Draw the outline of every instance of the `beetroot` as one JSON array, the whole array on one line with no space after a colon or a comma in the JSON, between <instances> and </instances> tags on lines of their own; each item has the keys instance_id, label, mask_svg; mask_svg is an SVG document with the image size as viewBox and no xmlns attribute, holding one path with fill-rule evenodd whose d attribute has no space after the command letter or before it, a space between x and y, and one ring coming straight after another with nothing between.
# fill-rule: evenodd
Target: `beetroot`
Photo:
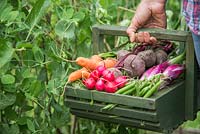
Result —
<instances>
[{"instance_id":1,"label":"beetroot","mask_svg":"<svg viewBox=\"0 0 200 134\"><path fill-rule=\"evenodd\" d=\"M133 55L129 55L124 61L124 67L123 69L127 72L130 77L135 77L139 76L143 74L145 70L145 63L139 56L135 55L131 54Z\"/></svg>"},{"instance_id":2,"label":"beetroot","mask_svg":"<svg viewBox=\"0 0 200 134\"><path fill-rule=\"evenodd\" d=\"M121 59L126 55L130 53L128 50L119 50L117 53L117 59L120 60Z\"/></svg>"},{"instance_id":3,"label":"beetroot","mask_svg":"<svg viewBox=\"0 0 200 134\"><path fill-rule=\"evenodd\" d=\"M94 89L96 82L94 78L90 77L90 78L83 80L83 84L85 85L87 89Z\"/></svg>"},{"instance_id":4,"label":"beetroot","mask_svg":"<svg viewBox=\"0 0 200 134\"><path fill-rule=\"evenodd\" d=\"M149 49L149 50L142 51L137 54L137 56L139 56L143 61L144 59L145 65L146 68L151 67L154 65L155 65L156 61L156 55L153 50Z\"/></svg>"},{"instance_id":5,"label":"beetroot","mask_svg":"<svg viewBox=\"0 0 200 134\"><path fill-rule=\"evenodd\" d=\"M113 93L117 91L117 87L115 83L116 82L111 82L109 81L105 83L105 91L109 93Z\"/></svg>"},{"instance_id":6,"label":"beetroot","mask_svg":"<svg viewBox=\"0 0 200 134\"><path fill-rule=\"evenodd\" d=\"M156 59L156 64L160 64L166 61L168 56L166 52L163 50L159 49L155 51Z\"/></svg>"}]
</instances>

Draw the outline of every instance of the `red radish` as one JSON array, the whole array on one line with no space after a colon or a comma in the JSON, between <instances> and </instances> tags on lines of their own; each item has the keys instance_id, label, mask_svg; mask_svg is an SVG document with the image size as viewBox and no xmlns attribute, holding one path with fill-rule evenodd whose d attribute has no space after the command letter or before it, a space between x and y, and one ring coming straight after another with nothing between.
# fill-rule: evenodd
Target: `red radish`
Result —
<instances>
[{"instance_id":1,"label":"red radish","mask_svg":"<svg viewBox=\"0 0 200 134\"><path fill-rule=\"evenodd\" d=\"M106 67L102 65L98 65L100 66L97 66L96 70L97 70L100 76L102 76L103 73L106 69Z\"/></svg>"},{"instance_id":2,"label":"red radish","mask_svg":"<svg viewBox=\"0 0 200 134\"><path fill-rule=\"evenodd\" d=\"M95 79L93 80L98 80L100 76L99 72L97 70L93 70L90 74L89 78L90 77Z\"/></svg>"},{"instance_id":3,"label":"red radish","mask_svg":"<svg viewBox=\"0 0 200 134\"><path fill-rule=\"evenodd\" d=\"M120 76L115 79L115 84L116 84L118 88L120 88L124 87L127 82L127 77L125 76Z\"/></svg>"},{"instance_id":4,"label":"red radish","mask_svg":"<svg viewBox=\"0 0 200 134\"><path fill-rule=\"evenodd\" d=\"M105 90L104 89L104 83L103 79L99 78L101 79L98 79L95 85L96 90L101 91Z\"/></svg>"},{"instance_id":5,"label":"red radish","mask_svg":"<svg viewBox=\"0 0 200 134\"><path fill-rule=\"evenodd\" d=\"M115 93L117 91L117 87L115 83L116 82L111 82L109 81L105 83L105 91L109 93Z\"/></svg>"},{"instance_id":6,"label":"red radish","mask_svg":"<svg viewBox=\"0 0 200 134\"><path fill-rule=\"evenodd\" d=\"M83 80L83 84L87 87L86 88L90 89L94 89L96 82L94 78L90 77L90 78Z\"/></svg>"},{"instance_id":7,"label":"red radish","mask_svg":"<svg viewBox=\"0 0 200 134\"><path fill-rule=\"evenodd\" d=\"M104 79L108 81L114 81L115 79L114 73L113 72L109 72L103 76Z\"/></svg>"},{"instance_id":8,"label":"red radish","mask_svg":"<svg viewBox=\"0 0 200 134\"><path fill-rule=\"evenodd\" d=\"M103 71L102 76L104 76L111 72L111 71L107 69Z\"/></svg>"}]
</instances>

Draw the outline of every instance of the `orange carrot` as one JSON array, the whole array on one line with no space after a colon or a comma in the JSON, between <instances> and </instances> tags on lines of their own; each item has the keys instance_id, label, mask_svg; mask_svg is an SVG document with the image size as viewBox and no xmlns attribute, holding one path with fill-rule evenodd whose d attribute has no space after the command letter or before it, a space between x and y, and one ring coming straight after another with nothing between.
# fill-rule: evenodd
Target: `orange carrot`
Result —
<instances>
[{"instance_id":1,"label":"orange carrot","mask_svg":"<svg viewBox=\"0 0 200 134\"><path fill-rule=\"evenodd\" d=\"M113 58L109 58L104 60L100 62L99 62L97 66L99 65L103 65L107 68L111 68L114 67L117 62L117 60Z\"/></svg>"},{"instance_id":2,"label":"orange carrot","mask_svg":"<svg viewBox=\"0 0 200 134\"><path fill-rule=\"evenodd\" d=\"M104 60L99 56L98 55L94 55L89 59L90 58L79 57L76 59L76 63L81 66L86 68L87 69L91 71L96 69L98 67L96 66L103 65L107 68L109 68L114 67L117 61L116 59L112 58L108 58Z\"/></svg>"},{"instance_id":3,"label":"orange carrot","mask_svg":"<svg viewBox=\"0 0 200 134\"><path fill-rule=\"evenodd\" d=\"M101 61L102 61L101 57L97 55L93 55L89 60L89 58L79 57L76 59L76 63L81 66L87 68L87 69L92 71L92 70L96 69L97 64Z\"/></svg>"},{"instance_id":4,"label":"orange carrot","mask_svg":"<svg viewBox=\"0 0 200 134\"><path fill-rule=\"evenodd\" d=\"M71 82L73 82L79 79L84 78L88 78L90 74L86 68L82 68L73 72L69 75L68 80L69 84Z\"/></svg>"},{"instance_id":5,"label":"orange carrot","mask_svg":"<svg viewBox=\"0 0 200 134\"><path fill-rule=\"evenodd\" d=\"M103 60L99 55L93 55L93 57L92 55L90 59L95 60L97 62L99 62Z\"/></svg>"}]
</instances>

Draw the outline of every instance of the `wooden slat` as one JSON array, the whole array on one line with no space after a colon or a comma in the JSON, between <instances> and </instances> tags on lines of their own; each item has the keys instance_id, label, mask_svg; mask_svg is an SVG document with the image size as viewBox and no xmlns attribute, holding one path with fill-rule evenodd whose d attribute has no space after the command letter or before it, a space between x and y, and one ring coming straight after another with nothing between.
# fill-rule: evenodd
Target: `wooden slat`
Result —
<instances>
[{"instance_id":1,"label":"wooden slat","mask_svg":"<svg viewBox=\"0 0 200 134\"><path fill-rule=\"evenodd\" d=\"M163 89L162 89L153 96L151 98L155 99L156 101L164 96L165 96L171 92L173 93L173 91L177 88L183 87L184 83L185 85L185 80L181 80L183 81L178 81L175 83L168 86Z\"/></svg>"},{"instance_id":2,"label":"wooden slat","mask_svg":"<svg viewBox=\"0 0 200 134\"><path fill-rule=\"evenodd\" d=\"M99 33L101 32L96 28L93 28L92 31L92 41L93 47L92 45L93 49L93 54L97 54L101 52L103 52L104 45L103 44L103 36L105 35Z\"/></svg>"},{"instance_id":3,"label":"wooden slat","mask_svg":"<svg viewBox=\"0 0 200 134\"><path fill-rule=\"evenodd\" d=\"M103 107L107 105L99 104L95 103L91 105L90 102L86 102L75 100L68 98L64 100L67 102L65 103L69 106L68 107L75 109L79 109L87 111L91 111L98 113L110 114L115 116L126 117L138 119L149 121L156 122L158 122L157 114L156 111L146 111L142 109L127 108L117 107L114 108L110 110L102 110Z\"/></svg>"},{"instance_id":4,"label":"wooden slat","mask_svg":"<svg viewBox=\"0 0 200 134\"><path fill-rule=\"evenodd\" d=\"M196 79L197 74L197 70L195 60L194 48L191 35L189 36L188 36L186 44L186 81L185 86L186 84L185 93L185 117L187 120L191 120L195 119L197 110L197 78Z\"/></svg>"},{"instance_id":5,"label":"wooden slat","mask_svg":"<svg viewBox=\"0 0 200 134\"><path fill-rule=\"evenodd\" d=\"M161 130L163 129L159 128L160 124L158 123L149 122L140 120L136 120L127 118L117 117L113 117L108 115L97 113L88 112L75 109L72 109L70 110L72 114L77 115L79 117L90 119L101 121L107 122L120 124L132 127L135 127L143 129L151 130L159 132L163 131Z\"/></svg>"},{"instance_id":6,"label":"wooden slat","mask_svg":"<svg viewBox=\"0 0 200 134\"><path fill-rule=\"evenodd\" d=\"M161 125L159 125L163 128L167 128L169 129L171 128L175 129L177 127L185 121L185 94L184 89L185 85L183 81L182 84L173 90L169 92L168 92L164 95L156 100L157 111L158 115L159 121Z\"/></svg>"},{"instance_id":7,"label":"wooden slat","mask_svg":"<svg viewBox=\"0 0 200 134\"><path fill-rule=\"evenodd\" d=\"M155 100L150 98L144 98L132 96L117 94L101 92L93 90L83 90L79 89L67 88L66 91L66 95L69 96L73 97L82 98L86 99L99 101L101 102L112 103L124 105L132 107L143 108L154 110L156 108L155 105Z\"/></svg>"},{"instance_id":8,"label":"wooden slat","mask_svg":"<svg viewBox=\"0 0 200 134\"><path fill-rule=\"evenodd\" d=\"M172 30L164 29L148 28L142 28L144 29L139 29L138 32L141 31L145 31L149 32L152 36L154 36L158 39L170 40L177 41L185 42L186 41L186 37L189 33L190 32L182 31ZM128 28L123 26L118 26L102 25L96 25L92 27L97 30L100 34L105 35L110 35L123 36L127 36L126 30Z\"/></svg>"}]
</instances>

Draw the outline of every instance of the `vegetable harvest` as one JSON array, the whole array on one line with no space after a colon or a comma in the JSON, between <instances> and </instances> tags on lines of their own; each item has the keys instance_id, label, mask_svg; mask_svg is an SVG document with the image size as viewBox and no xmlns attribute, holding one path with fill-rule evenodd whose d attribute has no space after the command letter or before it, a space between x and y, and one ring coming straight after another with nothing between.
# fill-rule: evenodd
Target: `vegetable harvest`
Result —
<instances>
[{"instance_id":1,"label":"vegetable harvest","mask_svg":"<svg viewBox=\"0 0 200 134\"><path fill-rule=\"evenodd\" d=\"M89 90L96 90L100 92L104 92L118 94L128 95L147 98L150 97L163 88L172 83L172 81L179 78L184 72L185 66L184 68L183 62L185 58L185 51L179 55L174 55L174 58L169 58L168 55L172 52L174 47L172 43L165 40L162 45L158 44L153 45L144 43L136 46L131 50L126 50L124 49L113 52L102 53L97 55L94 55L89 58L79 57L76 60L76 64L83 68L74 71L70 74L68 80L69 83L75 82L77 80L81 80L85 88ZM114 108L118 104L108 104L102 109L106 110Z\"/></svg>"}]
</instances>

